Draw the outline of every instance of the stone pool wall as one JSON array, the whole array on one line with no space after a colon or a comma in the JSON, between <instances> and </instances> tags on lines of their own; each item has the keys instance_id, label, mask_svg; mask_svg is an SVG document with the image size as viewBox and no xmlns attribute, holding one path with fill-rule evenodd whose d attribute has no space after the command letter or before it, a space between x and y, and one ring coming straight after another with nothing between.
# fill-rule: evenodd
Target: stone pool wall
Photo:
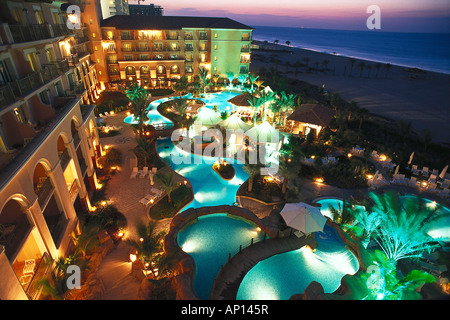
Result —
<instances>
[{"instance_id":1,"label":"stone pool wall","mask_svg":"<svg viewBox=\"0 0 450 320\"><path fill-rule=\"evenodd\" d=\"M194 279L196 267L194 260L190 255L181 250L177 242L178 233L189 225L196 222L199 217L206 215L218 213L224 213L236 216L241 217L257 225L265 233L271 238L276 237L279 233L279 229L271 225L266 224L261 220L252 212L245 208L234 206L223 205L198 208L191 208L176 215L172 220L169 231L164 240L164 250L166 254L174 254L179 257L179 262L175 270L175 274L173 283L176 293L176 300L197 300L199 299L193 288Z\"/></svg>"}]
</instances>

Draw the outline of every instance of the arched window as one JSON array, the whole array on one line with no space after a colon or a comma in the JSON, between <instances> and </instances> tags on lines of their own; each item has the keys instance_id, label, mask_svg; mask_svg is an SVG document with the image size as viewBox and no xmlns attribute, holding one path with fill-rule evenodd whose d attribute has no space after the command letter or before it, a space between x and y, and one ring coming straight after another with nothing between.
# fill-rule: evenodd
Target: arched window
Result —
<instances>
[{"instance_id":1,"label":"arched window","mask_svg":"<svg viewBox=\"0 0 450 320\"><path fill-rule=\"evenodd\" d=\"M140 67L140 74L143 75L151 73L150 72L150 68L146 65L144 65Z\"/></svg>"},{"instance_id":2,"label":"arched window","mask_svg":"<svg viewBox=\"0 0 450 320\"><path fill-rule=\"evenodd\" d=\"M170 69L171 74L178 74L180 71L180 67L179 69L178 65L172 65Z\"/></svg>"},{"instance_id":3,"label":"arched window","mask_svg":"<svg viewBox=\"0 0 450 320\"><path fill-rule=\"evenodd\" d=\"M125 69L126 75L133 76L136 74L135 68L132 66L127 66Z\"/></svg>"},{"instance_id":4,"label":"arched window","mask_svg":"<svg viewBox=\"0 0 450 320\"><path fill-rule=\"evenodd\" d=\"M162 65L158 65L156 69L158 75L165 75L166 73L166 67Z\"/></svg>"}]
</instances>

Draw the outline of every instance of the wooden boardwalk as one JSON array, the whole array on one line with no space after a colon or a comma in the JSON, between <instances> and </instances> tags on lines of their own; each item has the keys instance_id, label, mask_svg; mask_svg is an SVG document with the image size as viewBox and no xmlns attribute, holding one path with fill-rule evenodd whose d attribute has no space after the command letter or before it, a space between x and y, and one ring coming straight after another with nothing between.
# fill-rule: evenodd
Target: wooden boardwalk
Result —
<instances>
[{"instance_id":1,"label":"wooden boardwalk","mask_svg":"<svg viewBox=\"0 0 450 320\"><path fill-rule=\"evenodd\" d=\"M287 237L262 240L244 249L239 253L232 257L230 261L224 266L216 279L214 285L210 298L212 300L235 300L239 286L247 272L259 262L272 256L282 253L298 249L308 244L310 245L314 242L313 238L299 237L292 235Z\"/></svg>"}]
</instances>

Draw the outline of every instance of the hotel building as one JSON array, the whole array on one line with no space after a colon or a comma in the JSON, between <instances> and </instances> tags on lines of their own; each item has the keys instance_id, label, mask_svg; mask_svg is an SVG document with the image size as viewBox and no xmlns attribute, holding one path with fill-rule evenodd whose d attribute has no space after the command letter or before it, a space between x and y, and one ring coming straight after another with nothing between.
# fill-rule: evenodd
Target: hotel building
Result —
<instances>
[{"instance_id":1,"label":"hotel building","mask_svg":"<svg viewBox=\"0 0 450 320\"><path fill-rule=\"evenodd\" d=\"M204 67L209 70L210 75L215 74L225 77L227 73L244 74L249 73L251 35L253 28L228 18L161 16L150 17L144 16L123 16L116 15L101 21L100 25L101 39L101 51L98 47L99 57L97 61L98 78L100 83L106 87L108 83L119 83L123 81L136 81L143 86L154 87L169 87L172 81L186 75L188 80L192 80L200 68Z\"/></svg>"},{"instance_id":2,"label":"hotel building","mask_svg":"<svg viewBox=\"0 0 450 320\"><path fill-rule=\"evenodd\" d=\"M97 187L95 168L96 156L101 152L95 121L93 102L98 99L96 65L90 56L91 48L86 25L76 30L66 26L67 15L60 7L62 2L14 0L2 2L0 33L0 299L36 299L39 295L32 283L48 271L45 261L66 256L71 247L71 232L78 229L79 214L90 209L89 193ZM71 21L75 26L77 17L71 15Z\"/></svg>"}]
</instances>

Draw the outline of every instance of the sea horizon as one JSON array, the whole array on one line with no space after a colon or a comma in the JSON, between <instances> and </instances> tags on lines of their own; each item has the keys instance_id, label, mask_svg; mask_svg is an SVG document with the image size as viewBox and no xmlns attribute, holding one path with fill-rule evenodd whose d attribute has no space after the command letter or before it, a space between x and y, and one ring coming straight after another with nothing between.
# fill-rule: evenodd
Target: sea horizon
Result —
<instances>
[{"instance_id":1,"label":"sea horizon","mask_svg":"<svg viewBox=\"0 0 450 320\"><path fill-rule=\"evenodd\" d=\"M450 33L432 33L371 31L331 29L288 27L254 26L253 39L257 41L267 41L272 43L276 40L279 40L278 44L287 46L286 41L290 41L290 47L324 53L383 63L413 68L417 68L428 71L450 74Z\"/></svg>"}]
</instances>

